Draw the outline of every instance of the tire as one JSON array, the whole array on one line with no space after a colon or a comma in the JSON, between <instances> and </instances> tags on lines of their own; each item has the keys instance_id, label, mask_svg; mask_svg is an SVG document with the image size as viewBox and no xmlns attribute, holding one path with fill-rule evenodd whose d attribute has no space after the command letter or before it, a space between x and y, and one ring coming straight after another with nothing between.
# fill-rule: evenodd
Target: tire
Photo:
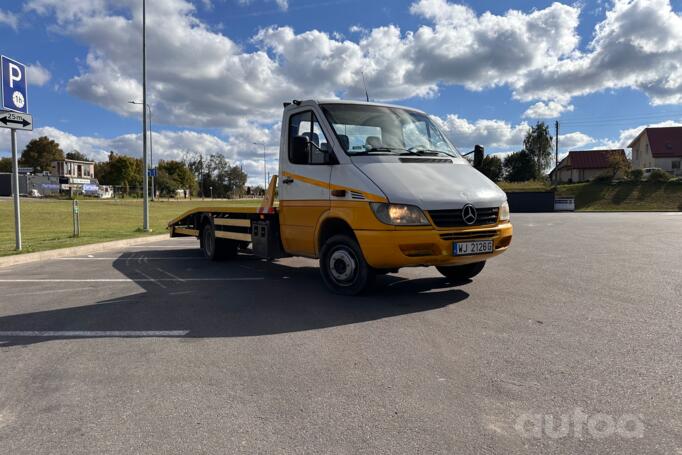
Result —
<instances>
[{"instance_id":1,"label":"tire","mask_svg":"<svg viewBox=\"0 0 682 455\"><path fill-rule=\"evenodd\" d=\"M228 239L216 238L215 233L215 228L212 221L205 224L201 232L200 245L205 257L210 260L217 261L234 258L238 253L237 247L239 242Z\"/></svg>"},{"instance_id":2,"label":"tire","mask_svg":"<svg viewBox=\"0 0 682 455\"><path fill-rule=\"evenodd\" d=\"M486 261L456 266L440 266L435 268L445 277L452 281L461 282L472 278L479 274L484 268Z\"/></svg>"},{"instance_id":3,"label":"tire","mask_svg":"<svg viewBox=\"0 0 682 455\"><path fill-rule=\"evenodd\" d=\"M215 234L215 230L212 221L208 221L210 222L205 223L201 231L200 244L203 253L206 258L210 260L214 261L218 260L217 248L217 244Z\"/></svg>"},{"instance_id":4,"label":"tire","mask_svg":"<svg viewBox=\"0 0 682 455\"><path fill-rule=\"evenodd\" d=\"M320 258L320 267L322 278L326 286L334 293L342 295L358 295L370 287L374 280L375 276L374 270L367 263L356 240L346 235L336 235L327 240L321 249Z\"/></svg>"}]
</instances>

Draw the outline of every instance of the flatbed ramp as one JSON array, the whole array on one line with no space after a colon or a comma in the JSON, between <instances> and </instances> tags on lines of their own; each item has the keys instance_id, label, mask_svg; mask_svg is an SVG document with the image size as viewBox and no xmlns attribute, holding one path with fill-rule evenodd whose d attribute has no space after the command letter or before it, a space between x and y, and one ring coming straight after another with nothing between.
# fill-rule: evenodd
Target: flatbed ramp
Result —
<instances>
[{"instance_id":1,"label":"flatbed ramp","mask_svg":"<svg viewBox=\"0 0 682 455\"><path fill-rule=\"evenodd\" d=\"M277 176L273 176L264 199L259 207L239 206L215 206L197 207L187 211L170 221L168 227L171 237L195 237L200 240L202 249L208 258L217 259L232 256L240 249L246 249L251 243L255 255L266 258L281 257L282 251L279 230L278 210L274 199L277 180Z\"/></svg>"}]
</instances>

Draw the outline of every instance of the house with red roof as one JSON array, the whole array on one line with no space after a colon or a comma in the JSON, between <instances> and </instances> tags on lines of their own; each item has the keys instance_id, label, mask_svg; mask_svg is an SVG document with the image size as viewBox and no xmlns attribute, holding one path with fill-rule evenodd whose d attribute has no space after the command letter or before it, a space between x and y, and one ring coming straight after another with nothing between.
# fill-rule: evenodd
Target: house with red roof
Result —
<instances>
[{"instance_id":1,"label":"house with red roof","mask_svg":"<svg viewBox=\"0 0 682 455\"><path fill-rule=\"evenodd\" d=\"M682 176L682 127L661 127L657 128L646 128L628 145L632 150L632 167L636 169L653 168L659 168L677 176Z\"/></svg>"},{"instance_id":2,"label":"house with red roof","mask_svg":"<svg viewBox=\"0 0 682 455\"><path fill-rule=\"evenodd\" d=\"M571 151L565 158L561 160L556 168L550 174L551 181L556 181L558 176L558 183L572 183L590 181L599 176L611 173L610 166L611 157L615 155L626 159L625 151L622 149L616 149L612 150Z\"/></svg>"}]
</instances>

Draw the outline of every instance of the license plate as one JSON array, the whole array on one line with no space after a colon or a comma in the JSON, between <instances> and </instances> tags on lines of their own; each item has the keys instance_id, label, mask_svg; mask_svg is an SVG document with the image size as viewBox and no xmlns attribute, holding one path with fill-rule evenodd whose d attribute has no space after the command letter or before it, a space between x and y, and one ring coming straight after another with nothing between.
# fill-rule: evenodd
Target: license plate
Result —
<instances>
[{"instance_id":1,"label":"license plate","mask_svg":"<svg viewBox=\"0 0 682 455\"><path fill-rule=\"evenodd\" d=\"M456 242L453 243L453 255L456 256L473 255L493 253L493 240L482 240L480 241Z\"/></svg>"}]
</instances>

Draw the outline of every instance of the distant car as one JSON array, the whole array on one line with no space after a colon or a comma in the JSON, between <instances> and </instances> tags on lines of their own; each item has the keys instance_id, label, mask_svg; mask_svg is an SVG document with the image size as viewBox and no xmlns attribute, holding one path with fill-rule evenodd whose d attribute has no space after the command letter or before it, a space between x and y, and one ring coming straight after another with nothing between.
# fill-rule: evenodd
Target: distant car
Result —
<instances>
[{"instance_id":1,"label":"distant car","mask_svg":"<svg viewBox=\"0 0 682 455\"><path fill-rule=\"evenodd\" d=\"M42 196L37 189L31 189L29 195L29 197L36 198L41 198Z\"/></svg>"},{"instance_id":2,"label":"distant car","mask_svg":"<svg viewBox=\"0 0 682 455\"><path fill-rule=\"evenodd\" d=\"M642 178L646 180L647 179L651 176L652 172L657 170L662 171L662 169L654 167L650 167L648 168L644 168Z\"/></svg>"}]
</instances>

